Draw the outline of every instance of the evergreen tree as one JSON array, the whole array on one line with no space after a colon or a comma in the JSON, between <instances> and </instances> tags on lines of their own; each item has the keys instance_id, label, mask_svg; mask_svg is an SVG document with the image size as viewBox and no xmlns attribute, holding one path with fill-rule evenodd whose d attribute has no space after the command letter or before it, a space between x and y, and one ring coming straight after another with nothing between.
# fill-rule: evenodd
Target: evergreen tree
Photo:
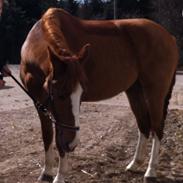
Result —
<instances>
[{"instance_id":1,"label":"evergreen tree","mask_svg":"<svg viewBox=\"0 0 183 183\"><path fill-rule=\"evenodd\" d=\"M24 0L6 0L4 3L3 11L2 16L0 23L0 59L6 60L10 63L19 63L20 61L20 51L22 44L31 28L36 21L40 18L42 14L45 10L46 9L52 5L57 5L57 0L28 0L30 1Z\"/></svg>"},{"instance_id":2,"label":"evergreen tree","mask_svg":"<svg viewBox=\"0 0 183 183\"><path fill-rule=\"evenodd\" d=\"M181 0L175 0L171 1L163 0L152 0L153 13L151 13L151 18L162 25L177 38L177 42L180 49L180 63L183 64L183 28L182 30L183 24L183 17L182 13L183 9L183 1Z\"/></svg>"},{"instance_id":3,"label":"evergreen tree","mask_svg":"<svg viewBox=\"0 0 183 183\"><path fill-rule=\"evenodd\" d=\"M64 9L73 15L77 15L78 14L79 2L75 0L61 0L58 2L59 6L60 7Z\"/></svg>"}]
</instances>

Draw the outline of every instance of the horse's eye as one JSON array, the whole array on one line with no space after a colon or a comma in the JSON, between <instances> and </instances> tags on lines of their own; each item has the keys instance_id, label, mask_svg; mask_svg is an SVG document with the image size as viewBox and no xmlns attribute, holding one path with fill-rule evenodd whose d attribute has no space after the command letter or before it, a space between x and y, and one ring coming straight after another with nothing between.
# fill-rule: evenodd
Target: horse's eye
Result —
<instances>
[{"instance_id":1,"label":"horse's eye","mask_svg":"<svg viewBox=\"0 0 183 183\"><path fill-rule=\"evenodd\" d=\"M55 79L51 81L51 85L52 84L54 85L58 83L58 80L55 80Z\"/></svg>"}]
</instances>

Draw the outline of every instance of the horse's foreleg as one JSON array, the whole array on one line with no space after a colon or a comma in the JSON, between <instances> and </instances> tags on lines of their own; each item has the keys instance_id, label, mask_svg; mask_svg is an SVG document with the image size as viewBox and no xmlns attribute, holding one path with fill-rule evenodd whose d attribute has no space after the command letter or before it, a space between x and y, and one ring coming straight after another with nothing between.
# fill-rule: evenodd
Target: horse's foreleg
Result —
<instances>
[{"instance_id":1,"label":"horse's foreleg","mask_svg":"<svg viewBox=\"0 0 183 183\"><path fill-rule=\"evenodd\" d=\"M64 156L59 158L59 165L58 169L57 174L53 182L54 183L65 183L64 178L64 174L67 172L68 168L68 155L66 152Z\"/></svg>"},{"instance_id":2,"label":"horse's foreleg","mask_svg":"<svg viewBox=\"0 0 183 183\"><path fill-rule=\"evenodd\" d=\"M132 161L130 162L126 168L126 171L136 171L139 167L144 161L145 153L146 153L147 139L144 135L145 134L142 134L139 130L139 134L138 141L134 157Z\"/></svg>"},{"instance_id":3,"label":"horse's foreleg","mask_svg":"<svg viewBox=\"0 0 183 183\"><path fill-rule=\"evenodd\" d=\"M53 171L54 155L53 146L51 143L49 148L45 153L45 161L44 166L40 175L38 179L41 183L42 181L45 182L43 181L48 182L52 182L53 180Z\"/></svg>"},{"instance_id":4,"label":"horse's foreleg","mask_svg":"<svg viewBox=\"0 0 183 183\"><path fill-rule=\"evenodd\" d=\"M54 158L53 141L53 129L51 121L45 116L44 115L43 113L38 111L39 116L41 121L42 135L43 140L44 144L45 154L45 161L44 166L40 175L38 179L40 183L41 182L52 182L53 180L53 170Z\"/></svg>"}]
</instances>

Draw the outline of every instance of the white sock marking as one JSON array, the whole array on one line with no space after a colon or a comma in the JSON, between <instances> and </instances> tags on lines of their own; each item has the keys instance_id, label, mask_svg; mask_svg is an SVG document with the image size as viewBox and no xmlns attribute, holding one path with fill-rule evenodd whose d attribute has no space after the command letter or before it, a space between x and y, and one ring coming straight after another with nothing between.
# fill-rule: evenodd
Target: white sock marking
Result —
<instances>
[{"instance_id":1,"label":"white sock marking","mask_svg":"<svg viewBox=\"0 0 183 183\"><path fill-rule=\"evenodd\" d=\"M153 138L153 142L152 146L151 155L147 170L146 169L145 177L156 177L156 169L159 159L159 153L160 145L160 141L157 136L156 133Z\"/></svg>"},{"instance_id":2,"label":"white sock marking","mask_svg":"<svg viewBox=\"0 0 183 183\"><path fill-rule=\"evenodd\" d=\"M133 159L126 168L126 170L130 170L134 171L137 170L137 169L141 163L143 163L144 158L146 150L147 143L147 139L139 130L139 134L138 141L135 154Z\"/></svg>"},{"instance_id":3,"label":"white sock marking","mask_svg":"<svg viewBox=\"0 0 183 183\"><path fill-rule=\"evenodd\" d=\"M68 168L68 155L66 152L65 155L63 158L59 157L59 165L57 174L53 182L54 183L65 183L64 178L64 174L67 172Z\"/></svg>"},{"instance_id":4,"label":"white sock marking","mask_svg":"<svg viewBox=\"0 0 183 183\"><path fill-rule=\"evenodd\" d=\"M41 179L44 174L52 176L53 175L53 171L54 157L53 142L50 144L49 150L48 148L48 151L45 152L45 163L40 176L38 179L40 182L41 180Z\"/></svg>"}]
</instances>

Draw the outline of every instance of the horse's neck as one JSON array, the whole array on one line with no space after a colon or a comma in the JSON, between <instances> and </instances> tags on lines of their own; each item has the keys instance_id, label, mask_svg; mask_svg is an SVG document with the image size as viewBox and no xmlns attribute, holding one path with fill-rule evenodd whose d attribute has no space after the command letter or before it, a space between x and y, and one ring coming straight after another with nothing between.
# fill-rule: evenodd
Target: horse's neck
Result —
<instances>
[{"instance_id":1,"label":"horse's neck","mask_svg":"<svg viewBox=\"0 0 183 183\"><path fill-rule=\"evenodd\" d=\"M70 15L64 14L62 14L59 18L59 19L61 26L61 30L64 36L66 42L69 47L69 48L73 53L77 53L81 48L83 45L84 47L84 42L82 45L83 39L83 29L82 31L80 20Z\"/></svg>"}]
</instances>

